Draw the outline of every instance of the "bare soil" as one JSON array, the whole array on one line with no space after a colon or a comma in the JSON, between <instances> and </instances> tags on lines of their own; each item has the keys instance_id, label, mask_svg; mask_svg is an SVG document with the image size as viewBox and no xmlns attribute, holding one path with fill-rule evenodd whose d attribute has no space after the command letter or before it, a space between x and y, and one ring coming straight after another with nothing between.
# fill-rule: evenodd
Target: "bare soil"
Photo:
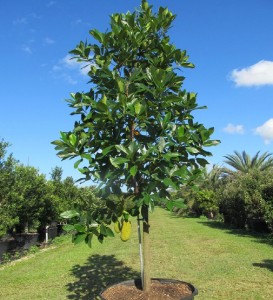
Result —
<instances>
[{"instance_id":1,"label":"bare soil","mask_svg":"<svg viewBox=\"0 0 273 300\"><path fill-rule=\"evenodd\" d=\"M113 286L109 288L103 292L102 297L107 300L167 300L165 299L172 300L177 300L192 294L192 291L188 285L183 283L168 283L170 282L160 283L154 279L151 284L151 288L149 292L145 293L137 287L135 285L131 286L125 285L119 285Z\"/></svg>"}]
</instances>

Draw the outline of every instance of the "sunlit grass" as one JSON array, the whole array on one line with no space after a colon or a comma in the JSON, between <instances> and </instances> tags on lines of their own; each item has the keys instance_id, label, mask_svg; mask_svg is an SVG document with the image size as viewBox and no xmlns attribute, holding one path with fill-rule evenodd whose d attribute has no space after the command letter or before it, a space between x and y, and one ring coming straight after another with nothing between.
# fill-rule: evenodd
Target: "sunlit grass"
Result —
<instances>
[{"instance_id":1,"label":"sunlit grass","mask_svg":"<svg viewBox=\"0 0 273 300\"><path fill-rule=\"evenodd\" d=\"M178 279L192 283L199 291L199 295L196 299L205 300L246 299L251 300L272 299L273 291L273 246L269 243L263 243L260 235L252 235L240 230L231 230L220 224L192 218L177 218L175 214L158 207L151 218L152 260L152 277L156 277ZM136 220L132 220L133 228L132 238L126 244L118 238L108 238L103 246L94 240L92 250L83 244L75 246L67 241L53 249L40 253L29 259L4 268L0 270L0 299L95 299L100 290L107 285L133 278L138 277L140 272L137 227Z\"/></svg>"}]
</instances>

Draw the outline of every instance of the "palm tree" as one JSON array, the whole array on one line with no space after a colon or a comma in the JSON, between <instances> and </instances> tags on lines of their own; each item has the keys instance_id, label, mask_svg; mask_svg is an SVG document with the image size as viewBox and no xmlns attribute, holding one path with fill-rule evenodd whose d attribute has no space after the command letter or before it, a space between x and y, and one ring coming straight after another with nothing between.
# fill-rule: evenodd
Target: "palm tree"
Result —
<instances>
[{"instance_id":1,"label":"palm tree","mask_svg":"<svg viewBox=\"0 0 273 300\"><path fill-rule=\"evenodd\" d=\"M255 156L251 159L250 155L243 151L241 155L238 151L234 151L235 155L228 155L224 156L227 160L223 161L227 164L233 167L236 171L244 173L248 173L250 170L257 169L261 171L262 171L273 168L273 160L272 153L264 152L259 158L259 155L260 151L257 152ZM224 170L225 173L231 174L234 172L226 167Z\"/></svg>"},{"instance_id":2,"label":"palm tree","mask_svg":"<svg viewBox=\"0 0 273 300\"><path fill-rule=\"evenodd\" d=\"M223 168L220 166L216 164L214 164L212 169L208 172L206 168L202 178L203 182L201 182L200 184L196 184L201 188L199 189L206 189L215 191L220 184L223 177L225 177L225 175L223 172Z\"/></svg>"}]
</instances>

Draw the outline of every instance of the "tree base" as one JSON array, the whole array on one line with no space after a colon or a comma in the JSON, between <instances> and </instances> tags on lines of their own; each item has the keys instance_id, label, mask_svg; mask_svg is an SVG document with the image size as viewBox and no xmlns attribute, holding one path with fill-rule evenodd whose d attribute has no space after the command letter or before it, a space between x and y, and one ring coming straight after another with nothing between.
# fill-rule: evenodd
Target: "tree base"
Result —
<instances>
[{"instance_id":1,"label":"tree base","mask_svg":"<svg viewBox=\"0 0 273 300\"><path fill-rule=\"evenodd\" d=\"M194 299L194 296L198 294L198 290L195 287L188 283L176 280L152 278L150 291L146 293L142 291L141 286L141 280L139 279L127 281L122 282L107 288L100 293L101 300L125 300L129 299L134 300L147 300L145 299L154 300L163 300L167 299L172 300L190 300Z\"/></svg>"}]
</instances>

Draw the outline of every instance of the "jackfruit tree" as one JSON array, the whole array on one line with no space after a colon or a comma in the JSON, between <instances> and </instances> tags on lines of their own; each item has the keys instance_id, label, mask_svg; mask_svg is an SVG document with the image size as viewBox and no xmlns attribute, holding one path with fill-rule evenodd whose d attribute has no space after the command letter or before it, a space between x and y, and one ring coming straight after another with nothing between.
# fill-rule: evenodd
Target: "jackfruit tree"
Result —
<instances>
[{"instance_id":1,"label":"jackfruit tree","mask_svg":"<svg viewBox=\"0 0 273 300\"><path fill-rule=\"evenodd\" d=\"M203 148L216 145L220 142L210 138L214 128L205 129L204 125L194 122L192 113L198 109L205 109L196 103L196 94L182 89L184 78L181 69L195 67L188 60L187 52L176 48L167 34L176 16L166 8L160 7L157 13L153 13L147 1L143 0L139 10L122 14L116 13L110 16L110 29L104 33L94 29L89 32L96 41L93 45L83 41L70 52L79 63L85 62L88 69L91 88L88 92L71 93L71 99L66 100L73 110L72 115L80 115L71 132L61 132L61 139L52 142L58 151L58 156L64 160L78 158L74 165L83 175L82 180L91 180L98 183L99 196L106 201L106 207L85 214L85 224L69 225L78 231L73 238L75 244L84 241L91 247L92 236L97 236L101 243L105 237L114 235L109 225L118 221L124 212L124 202L132 202L132 208L126 211L133 216L141 215L143 222L144 250L144 290L148 291L150 284L149 264L150 260L149 239L149 213L153 212L155 203L163 202L170 211L174 207L184 208L183 199L171 200L169 188L179 190L181 185L194 186L193 182L199 177L208 162L203 158L212 154ZM109 200L111 194L120 195L121 202ZM67 217L79 214L78 220L82 220L80 214L74 211L66 213ZM98 223L97 227L89 226L94 220ZM128 231L132 230L128 223Z\"/></svg>"}]
</instances>

